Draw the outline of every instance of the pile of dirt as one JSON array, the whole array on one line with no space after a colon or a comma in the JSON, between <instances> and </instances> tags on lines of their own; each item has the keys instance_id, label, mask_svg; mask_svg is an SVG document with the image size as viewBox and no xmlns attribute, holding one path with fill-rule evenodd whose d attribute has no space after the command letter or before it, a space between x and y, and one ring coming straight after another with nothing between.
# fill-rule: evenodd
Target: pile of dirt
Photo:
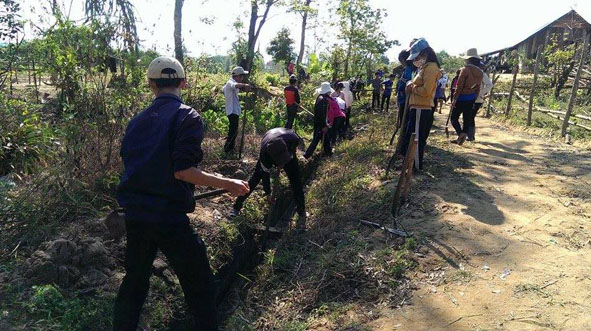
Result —
<instances>
[{"instance_id":1,"label":"pile of dirt","mask_svg":"<svg viewBox=\"0 0 591 331\"><path fill-rule=\"evenodd\" d=\"M88 238L61 238L43 243L25 262L19 271L28 284L57 284L63 288L88 289L106 284L115 273L117 266L117 260L111 251L105 245L101 238L92 237Z\"/></svg>"}]
</instances>

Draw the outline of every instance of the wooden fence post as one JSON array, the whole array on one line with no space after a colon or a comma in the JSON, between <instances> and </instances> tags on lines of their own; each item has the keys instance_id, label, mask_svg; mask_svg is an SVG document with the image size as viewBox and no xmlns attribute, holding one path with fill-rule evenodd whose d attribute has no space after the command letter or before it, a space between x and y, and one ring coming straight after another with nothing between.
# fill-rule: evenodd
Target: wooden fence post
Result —
<instances>
[{"instance_id":1,"label":"wooden fence post","mask_svg":"<svg viewBox=\"0 0 591 331\"><path fill-rule=\"evenodd\" d=\"M496 84L496 80L497 74L496 69L494 72L493 70L492 84L493 82L489 96L488 104L486 114L486 118L490 118L490 113L494 96L494 89Z\"/></svg>"},{"instance_id":2,"label":"wooden fence post","mask_svg":"<svg viewBox=\"0 0 591 331\"><path fill-rule=\"evenodd\" d=\"M538 48L534 68L534 75L531 89L529 101L529 105L526 125L530 127L531 123L533 108L534 96L536 91L538 76L539 63L540 63L542 51L544 46L540 45Z\"/></svg>"},{"instance_id":3,"label":"wooden fence post","mask_svg":"<svg viewBox=\"0 0 591 331\"><path fill-rule=\"evenodd\" d=\"M561 136L565 137L569 123L569 119L573 110L577 92L584 64L588 53L589 41L588 36L586 28L583 32L583 37L584 41L579 64L573 84L570 97L568 107L564 119L562 126L561 132Z\"/></svg>"},{"instance_id":4,"label":"wooden fence post","mask_svg":"<svg viewBox=\"0 0 591 331\"><path fill-rule=\"evenodd\" d=\"M509 116L511 110L512 100L513 94L514 94L517 76L519 69L519 65L518 60L514 67L513 72L513 78L508 98L507 105L505 112L505 116Z\"/></svg>"}]
</instances>

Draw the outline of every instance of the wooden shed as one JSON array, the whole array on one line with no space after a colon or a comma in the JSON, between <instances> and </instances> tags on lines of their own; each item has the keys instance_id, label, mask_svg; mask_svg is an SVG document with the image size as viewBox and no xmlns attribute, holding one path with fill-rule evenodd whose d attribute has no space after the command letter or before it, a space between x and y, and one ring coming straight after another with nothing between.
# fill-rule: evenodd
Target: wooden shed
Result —
<instances>
[{"instance_id":1,"label":"wooden shed","mask_svg":"<svg viewBox=\"0 0 591 331\"><path fill-rule=\"evenodd\" d=\"M520 42L514 45L498 50L482 54L486 60L496 57L501 57L508 51L516 50L527 58L533 60L536 56L536 51L539 45L547 45L553 41L557 41L559 48L582 40L583 30L591 31L591 24L573 9L555 20L545 25L534 33Z\"/></svg>"}]
</instances>

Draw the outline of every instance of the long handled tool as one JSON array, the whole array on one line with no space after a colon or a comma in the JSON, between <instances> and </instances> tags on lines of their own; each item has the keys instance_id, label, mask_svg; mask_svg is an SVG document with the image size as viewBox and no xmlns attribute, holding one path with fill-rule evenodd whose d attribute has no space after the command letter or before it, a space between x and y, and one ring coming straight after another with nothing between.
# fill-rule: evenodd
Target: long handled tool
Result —
<instances>
[{"instance_id":1,"label":"long handled tool","mask_svg":"<svg viewBox=\"0 0 591 331\"><path fill-rule=\"evenodd\" d=\"M451 106L450 104L450 109L448 114L448 118L447 118L445 130L446 138L449 138L449 130L448 126L450 121L451 114L453 110L453 102Z\"/></svg>"},{"instance_id":2,"label":"long handled tool","mask_svg":"<svg viewBox=\"0 0 591 331\"><path fill-rule=\"evenodd\" d=\"M396 128L390 140L389 145L392 145L394 141L394 139L402 124L401 122L397 120L397 123ZM409 99L410 95L407 95L406 98L405 102L405 106L402 111L405 112L407 111L408 107Z\"/></svg>"},{"instance_id":3,"label":"long handled tool","mask_svg":"<svg viewBox=\"0 0 591 331\"><path fill-rule=\"evenodd\" d=\"M241 159L244 145L245 132L246 128L247 120L247 112L246 114L247 109L245 109L242 115L243 116L242 125L242 131L240 143L239 148L239 159ZM251 94L248 90L246 95L248 99L249 106L252 105L252 100L250 100ZM248 108L250 107L246 107L244 108Z\"/></svg>"}]
</instances>

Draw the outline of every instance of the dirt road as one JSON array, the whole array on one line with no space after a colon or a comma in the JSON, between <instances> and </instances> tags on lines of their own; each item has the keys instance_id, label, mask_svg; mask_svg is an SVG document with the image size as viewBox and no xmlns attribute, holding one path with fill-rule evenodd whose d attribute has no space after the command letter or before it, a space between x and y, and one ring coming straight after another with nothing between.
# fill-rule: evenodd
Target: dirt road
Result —
<instances>
[{"instance_id":1,"label":"dirt road","mask_svg":"<svg viewBox=\"0 0 591 331\"><path fill-rule=\"evenodd\" d=\"M403 217L404 225L426 243L419 255L419 266L411 276L417 287L410 304L394 310L384 311L381 317L371 323L370 329L382 330L591 330L591 154L566 145L504 127L490 120L477 117L477 142L459 146L448 143L443 132L446 113L437 117L426 158L429 163L427 174L418 177L419 184L413 188L410 211Z\"/></svg>"}]
</instances>

